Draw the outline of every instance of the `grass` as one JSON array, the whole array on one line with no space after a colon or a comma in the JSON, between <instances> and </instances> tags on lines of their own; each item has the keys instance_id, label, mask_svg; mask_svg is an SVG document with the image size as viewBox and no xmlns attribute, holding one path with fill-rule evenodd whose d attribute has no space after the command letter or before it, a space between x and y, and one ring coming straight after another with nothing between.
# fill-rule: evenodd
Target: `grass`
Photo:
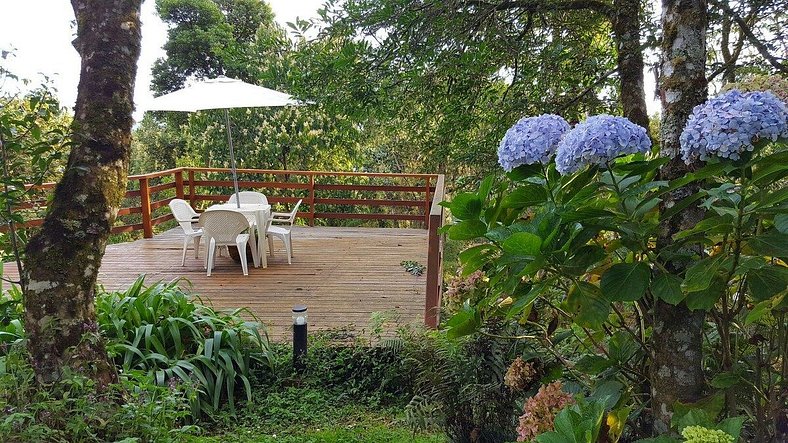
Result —
<instances>
[{"instance_id":1,"label":"grass","mask_svg":"<svg viewBox=\"0 0 788 443\"><path fill-rule=\"evenodd\" d=\"M335 442L396 442L441 443L447 441L442 433L415 434L405 423L401 407L387 407L369 404L364 400L342 400L333 393L319 388L290 386L279 386L264 396L259 394L237 417L228 415L218 419L216 428L206 427L212 435L208 437L195 437L192 441L201 443L230 441L245 442L316 442L326 443Z\"/></svg>"}]
</instances>

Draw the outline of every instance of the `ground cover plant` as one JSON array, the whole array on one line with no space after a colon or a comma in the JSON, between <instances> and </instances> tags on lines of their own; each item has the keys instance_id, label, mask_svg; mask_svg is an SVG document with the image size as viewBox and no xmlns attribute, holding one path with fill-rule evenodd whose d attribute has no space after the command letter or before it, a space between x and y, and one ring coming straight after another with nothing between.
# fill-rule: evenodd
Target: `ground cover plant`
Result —
<instances>
[{"instance_id":1,"label":"ground cover plant","mask_svg":"<svg viewBox=\"0 0 788 443\"><path fill-rule=\"evenodd\" d=\"M0 439L13 442L42 441L62 442L95 441L285 441L346 442L350 441L435 442L446 441L439 428L417 429L410 425L404 409L414 394L406 364L404 339L383 340L376 346L350 332L311 336L305 373L294 372L291 346L268 343L262 324L242 318L243 310L224 314L209 308L175 282L146 284L142 277L124 292L102 292L97 297L98 331L119 374L119 382L98 393L93 379L71 372L46 390L38 390L26 352L20 291L11 289L0 298L0 344L0 411Z\"/></svg>"}]
</instances>

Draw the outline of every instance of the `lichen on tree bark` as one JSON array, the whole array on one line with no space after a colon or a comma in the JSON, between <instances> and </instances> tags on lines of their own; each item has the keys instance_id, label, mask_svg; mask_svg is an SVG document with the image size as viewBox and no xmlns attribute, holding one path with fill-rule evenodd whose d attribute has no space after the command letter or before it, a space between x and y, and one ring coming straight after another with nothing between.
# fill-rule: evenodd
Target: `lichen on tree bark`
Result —
<instances>
[{"instance_id":1,"label":"lichen on tree bark","mask_svg":"<svg viewBox=\"0 0 788 443\"><path fill-rule=\"evenodd\" d=\"M82 60L78 92L72 129L73 145L64 174L56 188L41 230L29 240L26 250L24 283L25 324L29 339L28 346L37 381L45 385L59 380L66 366L97 380L99 390L117 378L98 334L94 301L98 271L109 234L125 191L130 150L134 83L141 40L139 12L142 0L72 0L77 26L77 37L73 43Z\"/></svg>"},{"instance_id":2,"label":"lichen on tree bark","mask_svg":"<svg viewBox=\"0 0 788 443\"><path fill-rule=\"evenodd\" d=\"M698 166L683 163L679 154L679 138L693 107L705 101L707 94L707 82L705 78L707 9L705 0L662 0L662 24L663 32L660 89L662 116L660 130L661 154L672 159L661 169L660 180L671 180L685 175ZM651 369L652 403L655 431L660 434L668 431L675 401L688 402L698 400L703 393L705 385L702 369L702 328L705 315L704 311L691 311L683 304L675 306L657 300L654 309L653 331L652 339L654 354ZM692 227L703 218L704 211L696 205L692 205L660 223L657 246L660 250L670 244L675 233ZM692 184L666 194L659 208L664 211L698 190L698 184ZM683 274L687 262L671 261L665 267L677 275ZM701 253L700 247L695 247L694 253Z\"/></svg>"}]
</instances>

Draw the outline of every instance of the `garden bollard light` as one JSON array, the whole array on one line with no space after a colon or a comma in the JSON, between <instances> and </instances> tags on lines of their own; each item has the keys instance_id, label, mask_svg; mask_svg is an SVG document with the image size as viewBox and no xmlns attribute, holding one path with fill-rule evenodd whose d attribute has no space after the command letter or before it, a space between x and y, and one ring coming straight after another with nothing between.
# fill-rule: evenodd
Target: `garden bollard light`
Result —
<instances>
[{"instance_id":1,"label":"garden bollard light","mask_svg":"<svg viewBox=\"0 0 788 443\"><path fill-rule=\"evenodd\" d=\"M307 307L304 305L296 305L292 308L293 328L293 366L297 373L301 373L305 368L305 362L307 351Z\"/></svg>"}]
</instances>

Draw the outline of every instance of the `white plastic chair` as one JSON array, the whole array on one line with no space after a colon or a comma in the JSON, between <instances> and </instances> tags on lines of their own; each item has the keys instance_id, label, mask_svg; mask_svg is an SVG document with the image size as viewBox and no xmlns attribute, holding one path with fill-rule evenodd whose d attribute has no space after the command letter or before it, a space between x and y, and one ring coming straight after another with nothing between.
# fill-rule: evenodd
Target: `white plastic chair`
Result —
<instances>
[{"instance_id":1,"label":"white plastic chair","mask_svg":"<svg viewBox=\"0 0 788 443\"><path fill-rule=\"evenodd\" d=\"M267 228L266 234L268 238L269 252L273 257L273 241L272 237L280 238L283 241L288 258L288 264L292 264L292 254L291 233L292 227L302 200L299 200L293 209L288 213L272 213L272 223L286 223L287 225L278 226L273 224Z\"/></svg>"},{"instance_id":2,"label":"white plastic chair","mask_svg":"<svg viewBox=\"0 0 788 443\"><path fill-rule=\"evenodd\" d=\"M240 191L239 194L241 204L268 204L267 197L263 194L259 192L251 191ZM237 194L233 193L228 200L228 203L236 203L236 195Z\"/></svg>"},{"instance_id":3,"label":"white plastic chair","mask_svg":"<svg viewBox=\"0 0 788 443\"><path fill-rule=\"evenodd\" d=\"M246 216L238 212L226 210L212 210L203 212L200 217L199 221L206 237L207 254L206 259L207 276L210 276L214 265L214 258L217 247L224 246L237 246L241 262L243 275L248 275L248 264L246 252L246 248L249 238L249 234L242 233L250 227ZM256 248L252 248L253 254L256 259Z\"/></svg>"},{"instance_id":4,"label":"white plastic chair","mask_svg":"<svg viewBox=\"0 0 788 443\"><path fill-rule=\"evenodd\" d=\"M184 232L184 236L182 252L182 266L185 266L185 258L189 240L192 240L195 253L195 258L199 258L198 255L201 237L203 233L202 229L195 229L193 223L197 221L198 215L185 200L179 199L174 199L170 201L169 206L176 220L179 224Z\"/></svg>"}]
</instances>

